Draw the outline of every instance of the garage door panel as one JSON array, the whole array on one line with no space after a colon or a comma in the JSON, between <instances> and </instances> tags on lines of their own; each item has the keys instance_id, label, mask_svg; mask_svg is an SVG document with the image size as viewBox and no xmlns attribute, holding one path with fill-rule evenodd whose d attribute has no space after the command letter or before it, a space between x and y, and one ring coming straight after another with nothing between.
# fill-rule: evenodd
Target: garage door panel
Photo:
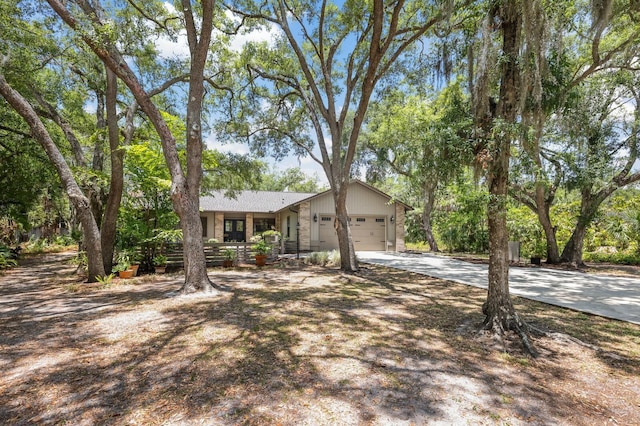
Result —
<instances>
[{"instance_id":1,"label":"garage door panel","mask_svg":"<svg viewBox=\"0 0 640 426\"><path fill-rule=\"evenodd\" d=\"M351 234L355 250L367 251L374 250L385 250L385 237L386 233L385 218L381 217L352 217L350 223ZM321 216L319 223L319 244L320 250L330 250L338 248L338 241L337 234L334 228L334 216Z\"/></svg>"},{"instance_id":2,"label":"garage door panel","mask_svg":"<svg viewBox=\"0 0 640 426\"><path fill-rule=\"evenodd\" d=\"M372 250L385 250L385 239L386 231L384 218L368 217L356 217L351 219L351 231L355 249L363 251Z\"/></svg>"},{"instance_id":3,"label":"garage door panel","mask_svg":"<svg viewBox=\"0 0 640 426\"><path fill-rule=\"evenodd\" d=\"M337 234L334 227L334 216L321 216L319 224L319 250L324 251L333 250L338 248L338 241Z\"/></svg>"}]
</instances>

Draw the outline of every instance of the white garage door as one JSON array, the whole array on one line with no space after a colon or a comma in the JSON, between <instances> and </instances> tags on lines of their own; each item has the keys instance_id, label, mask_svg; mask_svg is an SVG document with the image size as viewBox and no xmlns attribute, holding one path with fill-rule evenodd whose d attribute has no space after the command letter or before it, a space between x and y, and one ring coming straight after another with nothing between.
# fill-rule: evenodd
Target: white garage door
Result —
<instances>
[{"instance_id":1,"label":"white garage door","mask_svg":"<svg viewBox=\"0 0 640 426\"><path fill-rule=\"evenodd\" d=\"M330 216L322 215L319 221L319 251L325 251L338 249L338 241L337 234L334 227L334 216Z\"/></svg>"},{"instance_id":2,"label":"white garage door","mask_svg":"<svg viewBox=\"0 0 640 426\"><path fill-rule=\"evenodd\" d=\"M385 250L385 217L357 216L351 218L350 224L355 250L360 251L376 251ZM334 216L321 216L319 224L320 251L338 249L338 241L336 232L334 228Z\"/></svg>"}]
</instances>

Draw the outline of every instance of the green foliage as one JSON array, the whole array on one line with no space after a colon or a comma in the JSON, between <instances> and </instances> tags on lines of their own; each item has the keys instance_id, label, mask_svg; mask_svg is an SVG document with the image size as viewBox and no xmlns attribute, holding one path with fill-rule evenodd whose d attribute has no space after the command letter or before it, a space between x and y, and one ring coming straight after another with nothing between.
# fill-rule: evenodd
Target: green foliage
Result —
<instances>
[{"instance_id":1,"label":"green foliage","mask_svg":"<svg viewBox=\"0 0 640 426\"><path fill-rule=\"evenodd\" d=\"M326 266L329 260L329 252L325 251L321 252L313 252L309 254L309 255L305 257L305 263L313 265Z\"/></svg>"},{"instance_id":2,"label":"green foliage","mask_svg":"<svg viewBox=\"0 0 640 426\"><path fill-rule=\"evenodd\" d=\"M268 191L284 191L310 193L316 193L321 191L317 176L311 178L307 175L299 168L290 168L283 170L277 170L271 171L262 174L258 189Z\"/></svg>"},{"instance_id":3,"label":"green foliage","mask_svg":"<svg viewBox=\"0 0 640 426\"><path fill-rule=\"evenodd\" d=\"M437 209L434 213L433 224L435 234L444 245L446 250L451 251L482 253L488 250L487 206L489 195L485 188L477 187L471 182L462 182L456 185L449 186L445 192Z\"/></svg>"},{"instance_id":4,"label":"green foliage","mask_svg":"<svg viewBox=\"0 0 640 426\"><path fill-rule=\"evenodd\" d=\"M88 266L88 261L87 256L85 251L78 251L78 252L74 257L69 260L69 263L77 266L79 271L80 270L85 271L86 273Z\"/></svg>"},{"instance_id":5,"label":"green foliage","mask_svg":"<svg viewBox=\"0 0 640 426\"><path fill-rule=\"evenodd\" d=\"M111 287L113 279L115 275L116 274L112 273L111 274L103 276L96 276L96 279L98 283L100 283L102 289L106 289L110 287Z\"/></svg>"},{"instance_id":6,"label":"green foliage","mask_svg":"<svg viewBox=\"0 0 640 426\"><path fill-rule=\"evenodd\" d=\"M510 207L507 212L507 226L509 233L509 240L520 242L520 253L523 258L534 256L541 257L546 257L546 242L543 230L536 216L531 210L524 206L519 205Z\"/></svg>"},{"instance_id":7,"label":"green foliage","mask_svg":"<svg viewBox=\"0 0 640 426\"><path fill-rule=\"evenodd\" d=\"M262 231L261 237L265 240L271 241L272 242L276 242L281 240L281 236L282 236L281 232L280 232L276 230L268 230L263 232Z\"/></svg>"},{"instance_id":8,"label":"green foliage","mask_svg":"<svg viewBox=\"0 0 640 426\"><path fill-rule=\"evenodd\" d=\"M120 261L114 266L113 266L112 270L115 272L119 272L128 270L131 266L131 265L129 262L125 261Z\"/></svg>"},{"instance_id":9,"label":"green foliage","mask_svg":"<svg viewBox=\"0 0 640 426\"><path fill-rule=\"evenodd\" d=\"M340 253L336 249L331 251L315 252L309 253L304 259L304 263L312 265L327 266L333 267L340 266Z\"/></svg>"},{"instance_id":10,"label":"green foliage","mask_svg":"<svg viewBox=\"0 0 640 426\"><path fill-rule=\"evenodd\" d=\"M167 256L161 254L157 254L153 259L153 264L156 266L166 266L168 260Z\"/></svg>"},{"instance_id":11,"label":"green foliage","mask_svg":"<svg viewBox=\"0 0 640 426\"><path fill-rule=\"evenodd\" d=\"M77 244L76 240L70 236L62 235L56 235L50 238L38 238L32 237L27 243L23 245L23 252L27 254L54 253L64 251Z\"/></svg>"},{"instance_id":12,"label":"green foliage","mask_svg":"<svg viewBox=\"0 0 640 426\"><path fill-rule=\"evenodd\" d=\"M227 248L222 251L222 255L225 261L226 260L232 261L235 260L237 257L237 253L235 249Z\"/></svg>"},{"instance_id":13,"label":"green foliage","mask_svg":"<svg viewBox=\"0 0 640 426\"><path fill-rule=\"evenodd\" d=\"M272 248L271 244L267 243L265 239L261 238L256 242L256 243L251 246L251 248L256 254L261 255L265 255L269 254L272 249Z\"/></svg>"},{"instance_id":14,"label":"green foliage","mask_svg":"<svg viewBox=\"0 0 640 426\"><path fill-rule=\"evenodd\" d=\"M618 264L631 265L640 265L640 253L634 252L633 253L627 252L619 252L609 253L602 251L600 252L585 252L583 255L583 260L589 262L601 262Z\"/></svg>"},{"instance_id":15,"label":"green foliage","mask_svg":"<svg viewBox=\"0 0 640 426\"><path fill-rule=\"evenodd\" d=\"M170 195L171 182L168 170L165 164L160 145L157 140L151 139L145 142L133 145L127 149L127 154L125 158L125 172L127 176L127 189L120 208L117 235L117 246L121 248L136 247L146 243L160 243L168 238L163 232L171 232L178 226L178 217L173 211Z\"/></svg>"},{"instance_id":16,"label":"green foliage","mask_svg":"<svg viewBox=\"0 0 640 426\"><path fill-rule=\"evenodd\" d=\"M13 258L13 254L10 249L10 248L0 244L0 270L6 269L12 267L17 266L17 261Z\"/></svg>"}]
</instances>

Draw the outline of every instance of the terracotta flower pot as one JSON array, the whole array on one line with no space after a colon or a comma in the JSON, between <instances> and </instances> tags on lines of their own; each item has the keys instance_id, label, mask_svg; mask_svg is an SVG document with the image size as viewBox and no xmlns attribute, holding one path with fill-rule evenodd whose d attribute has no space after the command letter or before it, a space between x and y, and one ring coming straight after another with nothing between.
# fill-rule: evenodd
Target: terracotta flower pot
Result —
<instances>
[{"instance_id":1,"label":"terracotta flower pot","mask_svg":"<svg viewBox=\"0 0 640 426\"><path fill-rule=\"evenodd\" d=\"M137 276L138 274L138 272L139 264L134 264L133 266L132 264L130 268L133 272L133 276Z\"/></svg>"},{"instance_id":2,"label":"terracotta flower pot","mask_svg":"<svg viewBox=\"0 0 640 426\"><path fill-rule=\"evenodd\" d=\"M223 260L222 265L223 267L228 268L233 267L234 260Z\"/></svg>"},{"instance_id":3,"label":"terracotta flower pot","mask_svg":"<svg viewBox=\"0 0 640 426\"><path fill-rule=\"evenodd\" d=\"M127 269L129 270L119 271L118 274L119 278L125 279L129 279L133 277L134 271L131 269Z\"/></svg>"},{"instance_id":4,"label":"terracotta flower pot","mask_svg":"<svg viewBox=\"0 0 640 426\"><path fill-rule=\"evenodd\" d=\"M256 262L256 266L265 266L267 257L266 255L255 255Z\"/></svg>"}]
</instances>

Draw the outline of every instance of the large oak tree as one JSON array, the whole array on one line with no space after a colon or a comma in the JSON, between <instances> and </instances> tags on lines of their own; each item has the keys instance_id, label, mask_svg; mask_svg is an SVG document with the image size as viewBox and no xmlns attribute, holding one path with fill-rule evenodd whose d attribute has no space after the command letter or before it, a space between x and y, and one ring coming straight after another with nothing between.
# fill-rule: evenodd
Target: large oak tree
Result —
<instances>
[{"instance_id":1,"label":"large oak tree","mask_svg":"<svg viewBox=\"0 0 640 426\"><path fill-rule=\"evenodd\" d=\"M291 143L298 154L309 156L321 165L328 179L333 197L337 219L335 223L339 243L342 271L356 271L358 267L350 231L346 203L347 191L359 137L372 96L382 79L390 73L394 64L403 60L416 43L432 35L435 27L445 33L451 26L449 19L465 2L409 1L405 0L337 3L308 0L300 2L274 0L261 3L236 1L228 6L249 21L277 28L281 34L272 47L265 43L248 46L244 54L244 67L249 73L250 99L236 95L234 101L248 101L231 119L235 131L251 139L255 145L283 151L285 142ZM245 126L237 125L244 118Z\"/></svg>"}]
</instances>

